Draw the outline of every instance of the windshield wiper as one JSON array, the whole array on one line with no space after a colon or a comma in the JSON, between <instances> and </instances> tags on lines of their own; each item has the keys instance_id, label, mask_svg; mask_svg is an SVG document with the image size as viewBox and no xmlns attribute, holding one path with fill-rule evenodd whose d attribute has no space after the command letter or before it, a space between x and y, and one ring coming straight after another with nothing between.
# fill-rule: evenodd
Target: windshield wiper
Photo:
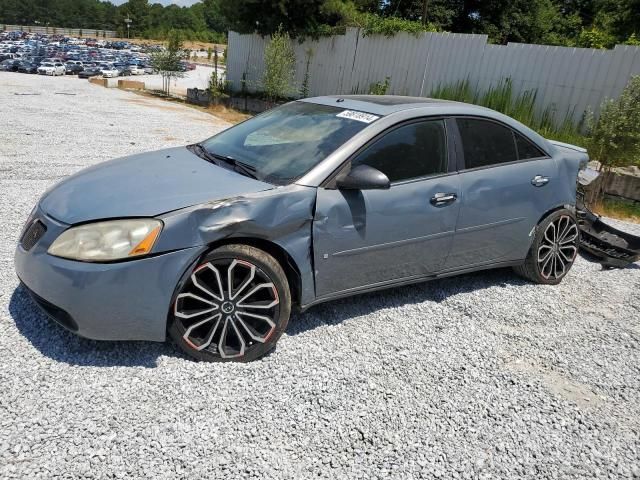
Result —
<instances>
[{"instance_id":1,"label":"windshield wiper","mask_svg":"<svg viewBox=\"0 0 640 480\"><path fill-rule=\"evenodd\" d=\"M216 154L211 154L216 158L225 162L233 166L233 169L237 172L254 179L258 178L256 173L257 171L255 167L229 156L224 156Z\"/></svg>"},{"instance_id":2,"label":"windshield wiper","mask_svg":"<svg viewBox=\"0 0 640 480\"><path fill-rule=\"evenodd\" d=\"M256 172L257 172L256 167L238 160L230 156L227 156L210 152L200 143L195 143L197 144L189 145L189 149L202 158L217 165L221 165L220 161L231 166L233 170L244 175L254 179L258 179Z\"/></svg>"},{"instance_id":3,"label":"windshield wiper","mask_svg":"<svg viewBox=\"0 0 640 480\"><path fill-rule=\"evenodd\" d=\"M210 162L210 163L219 164L215 156L209 153L203 145L199 143L194 144L186 146L193 153L206 160Z\"/></svg>"}]
</instances>

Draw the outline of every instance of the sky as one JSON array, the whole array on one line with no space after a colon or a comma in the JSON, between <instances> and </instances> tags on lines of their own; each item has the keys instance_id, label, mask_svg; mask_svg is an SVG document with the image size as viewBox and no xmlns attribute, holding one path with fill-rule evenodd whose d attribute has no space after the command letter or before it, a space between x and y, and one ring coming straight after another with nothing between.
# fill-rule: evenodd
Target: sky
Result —
<instances>
[{"instance_id":1,"label":"sky","mask_svg":"<svg viewBox=\"0 0 640 480\"><path fill-rule=\"evenodd\" d=\"M189 6L193 4L198 2L200 0L149 0L149 4L158 3L165 5L174 4L181 6ZM109 0L114 4L119 5L126 2L128 0Z\"/></svg>"}]
</instances>

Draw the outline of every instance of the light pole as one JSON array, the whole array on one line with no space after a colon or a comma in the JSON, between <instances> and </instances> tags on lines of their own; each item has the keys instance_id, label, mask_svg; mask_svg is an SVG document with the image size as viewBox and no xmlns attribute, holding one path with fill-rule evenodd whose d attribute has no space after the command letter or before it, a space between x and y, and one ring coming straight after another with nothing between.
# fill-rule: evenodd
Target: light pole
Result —
<instances>
[{"instance_id":1,"label":"light pole","mask_svg":"<svg viewBox=\"0 0 640 480\"><path fill-rule=\"evenodd\" d=\"M130 25L132 22L132 21L128 15L127 18L123 20L126 24L127 28L127 37L129 40L130 36Z\"/></svg>"}]
</instances>

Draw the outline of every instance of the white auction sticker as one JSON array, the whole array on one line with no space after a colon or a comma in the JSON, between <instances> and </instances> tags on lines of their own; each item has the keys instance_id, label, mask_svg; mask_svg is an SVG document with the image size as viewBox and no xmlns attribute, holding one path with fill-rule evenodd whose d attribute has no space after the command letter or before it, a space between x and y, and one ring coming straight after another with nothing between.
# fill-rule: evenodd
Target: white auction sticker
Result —
<instances>
[{"instance_id":1,"label":"white auction sticker","mask_svg":"<svg viewBox=\"0 0 640 480\"><path fill-rule=\"evenodd\" d=\"M335 116L349 119L366 123L371 123L379 118L379 116L357 111L345 110Z\"/></svg>"}]
</instances>

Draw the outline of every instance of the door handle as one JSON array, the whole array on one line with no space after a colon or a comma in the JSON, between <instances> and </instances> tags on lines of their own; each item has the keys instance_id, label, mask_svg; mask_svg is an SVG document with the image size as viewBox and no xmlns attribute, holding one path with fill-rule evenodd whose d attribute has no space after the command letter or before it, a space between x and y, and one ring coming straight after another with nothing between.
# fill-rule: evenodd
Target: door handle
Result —
<instances>
[{"instance_id":1,"label":"door handle","mask_svg":"<svg viewBox=\"0 0 640 480\"><path fill-rule=\"evenodd\" d=\"M452 203L457 199L457 195L454 193L437 193L430 199L430 203L434 206L439 207L448 205Z\"/></svg>"},{"instance_id":2,"label":"door handle","mask_svg":"<svg viewBox=\"0 0 640 480\"><path fill-rule=\"evenodd\" d=\"M531 181L531 184L536 187L541 187L545 185L550 181L549 177L544 176L540 175L536 175Z\"/></svg>"}]
</instances>

